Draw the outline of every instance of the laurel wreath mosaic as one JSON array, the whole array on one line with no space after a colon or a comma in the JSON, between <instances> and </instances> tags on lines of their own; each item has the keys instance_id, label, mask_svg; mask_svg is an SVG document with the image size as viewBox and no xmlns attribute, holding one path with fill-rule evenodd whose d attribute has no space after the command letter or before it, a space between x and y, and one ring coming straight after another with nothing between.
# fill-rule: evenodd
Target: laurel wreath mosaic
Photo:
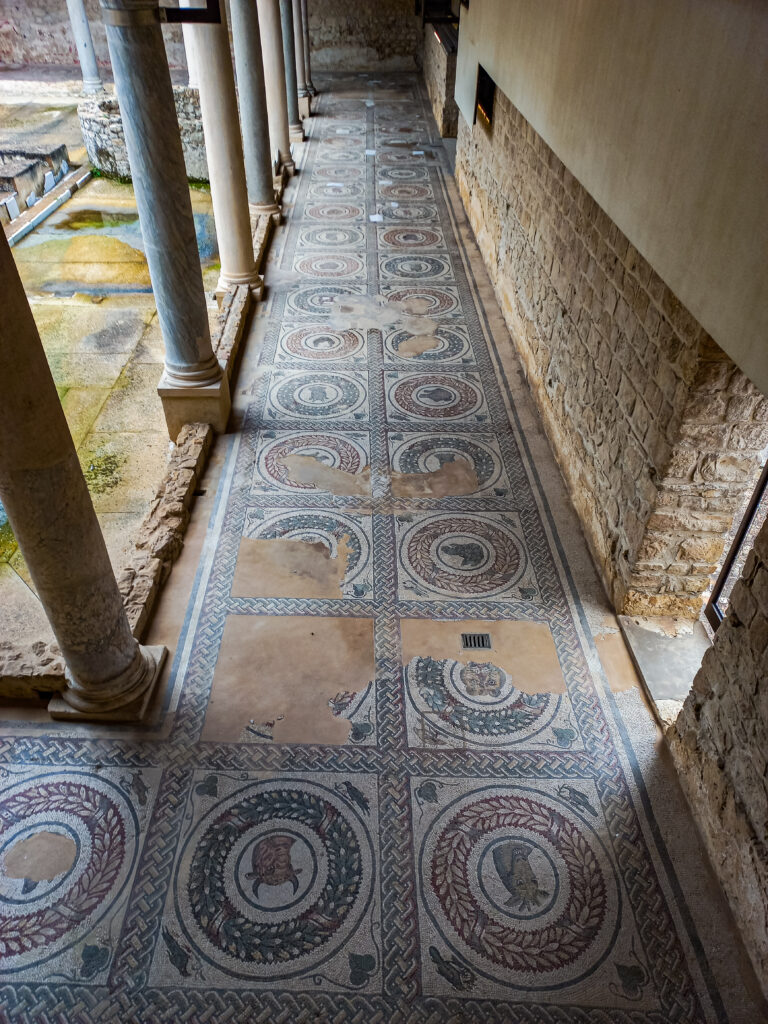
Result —
<instances>
[{"instance_id":1,"label":"laurel wreath mosaic","mask_svg":"<svg viewBox=\"0 0 768 1024\"><path fill-rule=\"evenodd\" d=\"M37 833L67 853L67 863L54 878L0 877L0 1003L15 1021L182 1021L444 1022L666 1024L722 1020L700 948L673 913L675 879L663 869L632 757L590 673L576 599L530 463L493 367L493 345L459 231L461 213L450 201L422 93L414 78L383 75L357 98L365 78L339 76L320 95L280 253L279 276L263 310L267 323L257 376L238 383L250 393L246 418L227 455L206 549L170 674L175 710L168 738L115 739L3 734L0 856ZM281 746L266 728L247 743L200 742L225 623L230 616L295 615L374 619L376 675L361 692L338 694L332 709L352 722L346 744ZM420 655L403 665L400 624L402 620L521 620L549 627L567 692L527 694L481 650L466 662ZM340 596L320 599L234 597L231 583L242 540L310 540L336 556L343 540L349 563ZM390 473L432 473L459 460L471 465L478 486L464 496L397 498L390 489ZM285 459L299 455L346 474L371 470L371 494L335 496L287 473ZM339 308L379 295L381 327L339 324ZM422 352L402 354L413 332L401 317L429 319L434 343Z\"/></svg>"}]
</instances>

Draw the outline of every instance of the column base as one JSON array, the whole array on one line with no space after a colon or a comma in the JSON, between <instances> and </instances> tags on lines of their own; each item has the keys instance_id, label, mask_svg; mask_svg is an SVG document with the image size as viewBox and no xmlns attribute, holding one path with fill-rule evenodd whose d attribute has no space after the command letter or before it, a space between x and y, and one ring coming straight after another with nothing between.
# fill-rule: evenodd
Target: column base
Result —
<instances>
[{"instance_id":1,"label":"column base","mask_svg":"<svg viewBox=\"0 0 768 1024\"><path fill-rule=\"evenodd\" d=\"M220 277L215 290L214 295L220 308L224 296L230 289L246 285L254 298L261 299L264 291L264 282L262 276L258 274L253 278L246 280L232 280L228 278Z\"/></svg>"},{"instance_id":2,"label":"column base","mask_svg":"<svg viewBox=\"0 0 768 1024\"><path fill-rule=\"evenodd\" d=\"M314 98L318 95L318 91L311 81L307 81L307 90L310 96Z\"/></svg>"},{"instance_id":3,"label":"column base","mask_svg":"<svg viewBox=\"0 0 768 1024\"><path fill-rule=\"evenodd\" d=\"M185 387L168 382L164 372L157 387L162 404L170 440L175 441L182 427L187 423L209 423L217 433L225 433L231 408L231 400L228 380L226 374L214 383L199 387Z\"/></svg>"},{"instance_id":4,"label":"column base","mask_svg":"<svg viewBox=\"0 0 768 1024\"><path fill-rule=\"evenodd\" d=\"M309 93L305 96L300 96L298 99L299 114L302 119L307 118L311 116L311 99Z\"/></svg>"},{"instance_id":5,"label":"column base","mask_svg":"<svg viewBox=\"0 0 768 1024\"><path fill-rule=\"evenodd\" d=\"M142 646L141 650L145 656L151 677L149 683L143 693L131 703L109 710L102 710L97 707L92 709L79 709L72 706L61 695L51 699L47 707L50 717L55 720L72 721L90 721L118 723L146 724L149 718L150 706L154 697L164 663L168 652L164 646Z\"/></svg>"},{"instance_id":6,"label":"column base","mask_svg":"<svg viewBox=\"0 0 768 1024\"><path fill-rule=\"evenodd\" d=\"M255 215L262 216L267 216L280 218L281 214L281 210L279 205L276 201L272 203L249 203L250 212Z\"/></svg>"},{"instance_id":7,"label":"column base","mask_svg":"<svg viewBox=\"0 0 768 1024\"><path fill-rule=\"evenodd\" d=\"M289 138L291 142L302 142L306 141L303 126L300 122L298 123L289 125Z\"/></svg>"},{"instance_id":8,"label":"column base","mask_svg":"<svg viewBox=\"0 0 768 1024\"><path fill-rule=\"evenodd\" d=\"M83 80L83 92L87 94L95 94L104 91L104 86L101 79L93 80L95 79L89 79L87 80Z\"/></svg>"},{"instance_id":9,"label":"column base","mask_svg":"<svg viewBox=\"0 0 768 1024\"><path fill-rule=\"evenodd\" d=\"M288 175L290 178L296 174L296 167L294 159L290 159L282 162L280 166L280 173Z\"/></svg>"}]
</instances>

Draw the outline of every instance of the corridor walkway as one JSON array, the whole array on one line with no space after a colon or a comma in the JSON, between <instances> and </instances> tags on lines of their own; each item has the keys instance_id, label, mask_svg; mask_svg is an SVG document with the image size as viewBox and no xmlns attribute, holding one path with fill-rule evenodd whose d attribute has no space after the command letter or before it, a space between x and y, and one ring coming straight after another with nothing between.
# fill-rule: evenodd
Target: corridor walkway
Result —
<instances>
[{"instance_id":1,"label":"corridor walkway","mask_svg":"<svg viewBox=\"0 0 768 1024\"><path fill-rule=\"evenodd\" d=\"M286 200L291 209L267 271L268 298L257 314L237 383L236 431L220 439L186 546L148 640L174 649L157 726L144 732L0 721L5 770L0 815L6 874L0 876L0 1020L104 1022L503 1022L752 1022L763 1020L746 964L630 670L617 659L616 628L538 424L463 215L417 78L352 75L325 78ZM606 678L594 635L605 645Z\"/></svg>"}]
</instances>

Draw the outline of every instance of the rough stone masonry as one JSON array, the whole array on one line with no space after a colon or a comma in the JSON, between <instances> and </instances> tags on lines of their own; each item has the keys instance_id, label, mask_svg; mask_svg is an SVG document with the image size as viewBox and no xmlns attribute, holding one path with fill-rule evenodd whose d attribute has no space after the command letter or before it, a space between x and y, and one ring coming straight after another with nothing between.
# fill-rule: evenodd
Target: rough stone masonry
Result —
<instances>
[{"instance_id":1,"label":"rough stone masonry","mask_svg":"<svg viewBox=\"0 0 768 1024\"><path fill-rule=\"evenodd\" d=\"M467 124L460 116L456 171L457 183L506 320L516 344L550 440L604 581L618 611L696 618L734 519L760 472L760 452L768 445L768 402L716 344L513 105L498 89L491 126Z\"/></svg>"}]
</instances>

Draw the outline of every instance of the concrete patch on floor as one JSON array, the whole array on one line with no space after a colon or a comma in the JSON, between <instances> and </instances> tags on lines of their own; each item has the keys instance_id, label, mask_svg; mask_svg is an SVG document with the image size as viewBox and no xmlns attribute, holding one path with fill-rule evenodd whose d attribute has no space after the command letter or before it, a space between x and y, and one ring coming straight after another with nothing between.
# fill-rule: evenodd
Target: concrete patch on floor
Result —
<instances>
[{"instance_id":1,"label":"concrete patch on floor","mask_svg":"<svg viewBox=\"0 0 768 1024\"><path fill-rule=\"evenodd\" d=\"M232 588L232 597L330 598L344 597L343 589L350 553L347 536L340 539L335 557L322 541L311 542L278 538L274 539L242 538L240 545Z\"/></svg>"},{"instance_id":2,"label":"concrete patch on floor","mask_svg":"<svg viewBox=\"0 0 768 1024\"><path fill-rule=\"evenodd\" d=\"M33 889L40 881L49 881L70 870L77 856L77 846L71 837L50 831L40 831L28 838L15 843L5 854L2 866L2 870L6 877L25 880L25 892Z\"/></svg>"},{"instance_id":3,"label":"concrete patch on floor","mask_svg":"<svg viewBox=\"0 0 768 1024\"><path fill-rule=\"evenodd\" d=\"M229 616L226 623L201 739L206 741L302 743L341 744L348 742L353 726L349 717L352 704L364 719L367 710L348 698L371 688L375 673L372 619L305 616Z\"/></svg>"},{"instance_id":4,"label":"concrete patch on floor","mask_svg":"<svg viewBox=\"0 0 768 1024\"><path fill-rule=\"evenodd\" d=\"M433 334L427 335L413 335L399 344L397 348L397 354L402 357L411 358L439 348L441 344L440 338Z\"/></svg>"},{"instance_id":5,"label":"concrete patch on floor","mask_svg":"<svg viewBox=\"0 0 768 1024\"><path fill-rule=\"evenodd\" d=\"M391 477L392 496L399 498L417 497L438 498L473 494L477 491L479 484L475 467L462 458L443 463L438 470L416 473L404 473L392 472Z\"/></svg>"},{"instance_id":6,"label":"concrete patch on floor","mask_svg":"<svg viewBox=\"0 0 768 1024\"><path fill-rule=\"evenodd\" d=\"M285 470L287 479L292 483L302 486L308 486L340 496L350 496L369 497L371 492L371 476L370 467L366 466L361 472L351 473L341 469L329 466L318 457L307 455L287 455L277 461Z\"/></svg>"},{"instance_id":7,"label":"concrete patch on floor","mask_svg":"<svg viewBox=\"0 0 768 1024\"><path fill-rule=\"evenodd\" d=\"M613 693L623 692L636 688L641 684L625 642L619 631L598 634L594 636L595 645L610 689Z\"/></svg>"},{"instance_id":8,"label":"concrete patch on floor","mask_svg":"<svg viewBox=\"0 0 768 1024\"><path fill-rule=\"evenodd\" d=\"M424 336L434 340L439 324L438 320L426 315L430 305L427 299L417 296L410 296L402 300L392 300L381 294L370 296L346 296L334 299L329 306L329 326L338 330L382 330L386 327L397 327L407 331L415 338Z\"/></svg>"},{"instance_id":9,"label":"concrete patch on floor","mask_svg":"<svg viewBox=\"0 0 768 1024\"><path fill-rule=\"evenodd\" d=\"M516 689L528 694L562 694L566 692L566 685L551 632L547 624L521 620L511 621L470 620L438 621L419 619L400 619L403 664L407 665L413 658L452 659L466 665L479 662L489 663L506 673L512 679ZM462 648L462 634L489 634L492 648L469 650Z\"/></svg>"},{"instance_id":10,"label":"concrete patch on floor","mask_svg":"<svg viewBox=\"0 0 768 1024\"><path fill-rule=\"evenodd\" d=\"M700 622L691 623L684 620L631 617L621 615L618 621L641 679L654 703L661 701L681 702L685 700L704 656L711 643L704 627Z\"/></svg>"}]
</instances>

